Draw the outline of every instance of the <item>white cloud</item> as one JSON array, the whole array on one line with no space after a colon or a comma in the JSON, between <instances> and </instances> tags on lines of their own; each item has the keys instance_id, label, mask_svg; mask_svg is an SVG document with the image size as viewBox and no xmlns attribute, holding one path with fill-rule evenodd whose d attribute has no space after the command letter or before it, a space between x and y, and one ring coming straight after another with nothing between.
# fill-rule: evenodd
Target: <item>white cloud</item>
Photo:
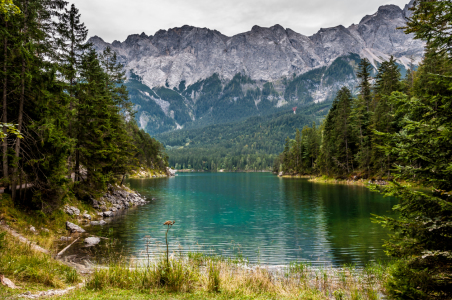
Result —
<instances>
[{"instance_id":1,"label":"white cloud","mask_svg":"<svg viewBox=\"0 0 452 300\"><path fill-rule=\"evenodd\" d=\"M156 31L186 25L215 29L229 36L250 30L253 25L267 27L279 24L284 27L306 35L311 35L320 29L340 25L348 26L353 23L357 23L366 15L375 13L380 5L395 4L403 8L409 0L395 0L391 1L383 0L316 0L213 0L170 0L148 1L130 0L126 1L112 0L73 0L73 2L80 11L83 21L89 30L89 36L98 35L108 42L115 40L123 41L129 35L144 32L148 35L153 35Z\"/></svg>"}]
</instances>

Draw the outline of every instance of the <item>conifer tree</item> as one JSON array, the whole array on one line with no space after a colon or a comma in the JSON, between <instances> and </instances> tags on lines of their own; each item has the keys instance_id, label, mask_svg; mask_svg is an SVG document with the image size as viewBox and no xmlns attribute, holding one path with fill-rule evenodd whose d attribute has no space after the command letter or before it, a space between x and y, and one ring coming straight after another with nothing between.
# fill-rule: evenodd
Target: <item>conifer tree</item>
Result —
<instances>
[{"instance_id":1,"label":"conifer tree","mask_svg":"<svg viewBox=\"0 0 452 300\"><path fill-rule=\"evenodd\" d=\"M371 80L370 74L372 67L368 60L365 58L360 61L358 74L359 84L360 91L359 96L355 98L352 112L353 116L353 121L356 126L355 129L357 138L358 148L356 155L356 159L359 170L363 171L369 175L370 171L371 134L370 127L370 118L372 113L370 109L372 100L370 79Z\"/></svg>"},{"instance_id":2,"label":"conifer tree","mask_svg":"<svg viewBox=\"0 0 452 300\"><path fill-rule=\"evenodd\" d=\"M382 148L385 142L380 133L391 133L396 132L397 129L394 123L393 116L394 106L389 100L391 93L402 89L400 81L400 73L399 68L393 56L391 56L389 61L382 62L378 69L378 72L376 76L376 82L374 88L374 97L372 105L373 111L371 121L371 128L374 132L371 143L372 143L372 151L371 162L373 166L373 172L381 176L385 176L389 177L389 171L393 161L390 155L384 152Z\"/></svg>"},{"instance_id":3,"label":"conifer tree","mask_svg":"<svg viewBox=\"0 0 452 300\"><path fill-rule=\"evenodd\" d=\"M413 88L414 97L410 98L401 93L393 93L391 100L399 104L396 113L404 115L399 132L386 135L386 139L392 139L392 143L387 143L384 150L393 156L397 156L398 163L394 175L398 178L406 180L416 180L433 188L432 194L413 190L395 183L382 190L388 195L397 196L399 203L394 209L400 213L398 218L379 217L382 224L393 231L391 238L386 244L389 254L399 259L388 283L388 290L391 296L396 299L451 299L450 287L452 283L452 196L452 170L451 166L452 156L451 136L452 124L451 106L452 102L452 82L450 78L452 66L447 56L437 56L438 51L433 49L427 52L424 60L417 73Z\"/></svg>"}]
</instances>

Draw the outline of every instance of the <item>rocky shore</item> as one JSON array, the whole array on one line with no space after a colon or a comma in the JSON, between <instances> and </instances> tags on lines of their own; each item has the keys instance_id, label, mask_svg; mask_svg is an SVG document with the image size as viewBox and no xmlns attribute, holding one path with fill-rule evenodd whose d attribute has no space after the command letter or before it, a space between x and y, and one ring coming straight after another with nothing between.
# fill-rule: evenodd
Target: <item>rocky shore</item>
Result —
<instances>
[{"instance_id":1,"label":"rocky shore","mask_svg":"<svg viewBox=\"0 0 452 300\"><path fill-rule=\"evenodd\" d=\"M92 206L96 211L97 217L107 218L112 217L122 211L131 207L143 205L147 203L146 198L138 193L133 191L129 191L124 187L110 186L108 192L103 195L99 200L91 199ZM90 223L93 225L102 225L106 222L98 221L93 221L94 217L87 213L86 211L82 214L80 210L77 207L66 205L63 211L72 216L77 216L83 220Z\"/></svg>"},{"instance_id":2,"label":"rocky shore","mask_svg":"<svg viewBox=\"0 0 452 300\"><path fill-rule=\"evenodd\" d=\"M100 238L88 235L86 231L83 227L88 226L101 226L107 224L108 220L130 208L143 205L147 203L146 198L138 193L123 186L114 186L110 185L107 192L97 200L93 198L91 200L91 204L94 210L94 213L90 214L86 211L82 213L78 207L68 205L64 206L65 213L75 218L77 224L67 221L66 226L69 236L60 237L60 241L65 242L71 242L75 236L78 238L84 237L85 248L96 245L100 242Z\"/></svg>"}]
</instances>

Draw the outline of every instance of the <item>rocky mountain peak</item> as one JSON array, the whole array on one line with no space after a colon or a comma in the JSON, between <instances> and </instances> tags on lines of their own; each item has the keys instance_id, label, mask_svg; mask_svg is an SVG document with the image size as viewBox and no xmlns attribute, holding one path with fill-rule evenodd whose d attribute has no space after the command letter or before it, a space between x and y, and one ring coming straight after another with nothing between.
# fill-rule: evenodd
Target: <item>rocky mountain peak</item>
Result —
<instances>
[{"instance_id":1,"label":"rocky mountain peak","mask_svg":"<svg viewBox=\"0 0 452 300\"><path fill-rule=\"evenodd\" d=\"M244 72L253 80L273 81L294 73L298 75L322 66L327 66L338 57L352 53L369 58L372 63L395 55L401 64L408 64L408 56L414 56L418 60L422 57L424 46L421 41L413 40L413 35L405 35L402 30L396 29L405 25L405 17L409 12L407 8L412 4L413 0L403 10L395 5L382 6L373 14L364 17L359 24L346 28L341 25L329 28L322 28L315 34L308 37L277 24L270 27L253 26L250 31L229 37L216 30L187 25L158 31L152 36L148 36L144 33L131 35L123 42L105 43L99 36L89 39L99 52L108 45L117 53L128 70L132 70L143 79L149 87L165 86L176 87L183 81L188 85L209 77L216 72L223 79L231 79L239 72Z\"/></svg>"},{"instance_id":2,"label":"rocky mountain peak","mask_svg":"<svg viewBox=\"0 0 452 300\"><path fill-rule=\"evenodd\" d=\"M413 7L416 0L412 0L406 5L405 6L403 12L406 18L410 18L412 15L412 11L410 9Z\"/></svg>"}]
</instances>

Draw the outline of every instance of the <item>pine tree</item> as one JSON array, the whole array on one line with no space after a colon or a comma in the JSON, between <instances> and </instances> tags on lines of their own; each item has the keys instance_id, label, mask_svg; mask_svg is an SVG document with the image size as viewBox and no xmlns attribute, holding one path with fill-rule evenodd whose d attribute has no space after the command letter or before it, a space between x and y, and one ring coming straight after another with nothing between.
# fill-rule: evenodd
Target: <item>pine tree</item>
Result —
<instances>
[{"instance_id":1,"label":"pine tree","mask_svg":"<svg viewBox=\"0 0 452 300\"><path fill-rule=\"evenodd\" d=\"M415 180L432 186L432 193L416 191L396 183L382 190L385 194L396 196L399 200L399 204L393 208L400 213L398 218L380 217L379 221L394 232L386 245L389 254L399 259L388 281L387 288L390 297L396 299L451 299L452 273L452 146L452 113L452 60L450 54L450 11L451 5L449 1L420 1L415 3L413 16L407 24L407 32L414 32L417 38L426 39L428 43L424 60L415 75L411 98L401 93L392 93L391 101L398 103L396 113L405 116L399 120L400 131L396 133L387 134L385 138L393 140L385 148L386 152L397 157L398 163L394 174L398 179Z\"/></svg>"},{"instance_id":2,"label":"pine tree","mask_svg":"<svg viewBox=\"0 0 452 300\"><path fill-rule=\"evenodd\" d=\"M360 81L359 85L360 93L358 97L354 99L352 114L353 123L357 126L355 128L357 139L357 152L355 158L357 162L359 170L369 175L370 171L371 134L370 128L371 104L372 100L370 78L371 80L370 74L372 67L367 59L362 59L359 65L359 70L357 76Z\"/></svg>"},{"instance_id":3,"label":"pine tree","mask_svg":"<svg viewBox=\"0 0 452 300\"><path fill-rule=\"evenodd\" d=\"M392 133L398 131L394 123L393 112L395 109L393 105L389 100L391 93L395 91L400 91L402 87L400 80L401 75L397 64L393 56L391 56L389 61L382 62L378 69L378 72L376 76L376 82L374 88L374 97L372 105L373 111L371 119L371 128L374 133L372 136L372 147L371 160L373 171L373 173L390 178L389 171L393 162L393 158L384 152L382 148L385 142L380 133Z\"/></svg>"},{"instance_id":4,"label":"pine tree","mask_svg":"<svg viewBox=\"0 0 452 300\"><path fill-rule=\"evenodd\" d=\"M396 196L400 202L394 209L400 213L398 218L379 217L383 225L391 229L394 233L386 244L389 254L400 259L396 266L388 283L388 290L394 299L451 299L450 287L452 283L452 180L452 148L451 144L452 118L451 112L452 98L452 82L450 78L452 74L452 65L446 56L439 57L435 55L436 49L428 52L417 74L413 89L414 96L410 99L401 93L394 93L391 100L399 102L397 113L404 115L400 132L386 135L386 139L393 139L385 148L386 152L397 157L398 161L394 175L398 178L406 180L416 180L433 187L433 194L413 190L398 184L382 189L386 194Z\"/></svg>"},{"instance_id":5,"label":"pine tree","mask_svg":"<svg viewBox=\"0 0 452 300\"><path fill-rule=\"evenodd\" d=\"M64 13L58 15L59 21L56 26L58 34L57 44L58 49L61 53L56 57L60 64L60 70L67 80L69 84L68 91L71 98L68 116L69 122L68 135L74 139L79 143L78 138L71 133L78 131L72 127L78 114L77 109L77 100L76 93L78 88L81 64L83 55L91 46L89 43L85 43L88 33L85 25L81 22L79 10L72 4L69 10L66 8ZM69 175L74 171L75 180L78 181L80 163L79 159L80 155L75 149L75 165L73 171L71 165L73 160L72 155L68 158Z\"/></svg>"}]
</instances>

